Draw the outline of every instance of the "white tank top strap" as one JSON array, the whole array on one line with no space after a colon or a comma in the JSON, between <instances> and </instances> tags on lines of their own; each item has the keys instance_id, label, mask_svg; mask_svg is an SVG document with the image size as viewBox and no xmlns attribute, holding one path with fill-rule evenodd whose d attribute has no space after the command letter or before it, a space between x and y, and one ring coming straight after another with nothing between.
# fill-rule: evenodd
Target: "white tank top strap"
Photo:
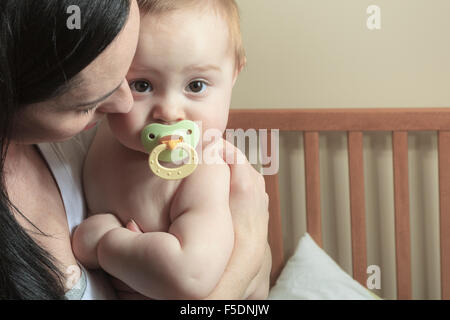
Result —
<instances>
[{"instance_id":1,"label":"white tank top strap","mask_svg":"<svg viewBox=\"0 0 450 320\"><path fill-rule=\"evenodd\" d=\"M72 233L75 227L79 225L87 216L87 210L83 195L82 180L82 170L84 161L90 145L95 135L96 129L94 128L75 137L68 141L59 143L51 143L39 144L38 146L52 173L60 190L66 213L70 232ZM68 299L99 300L116 299L117 297L105 273L101 270L87 270L80 265L82 269L82 274L79 281L72 290L68 292Z\"/></svg>"}]
</instances>

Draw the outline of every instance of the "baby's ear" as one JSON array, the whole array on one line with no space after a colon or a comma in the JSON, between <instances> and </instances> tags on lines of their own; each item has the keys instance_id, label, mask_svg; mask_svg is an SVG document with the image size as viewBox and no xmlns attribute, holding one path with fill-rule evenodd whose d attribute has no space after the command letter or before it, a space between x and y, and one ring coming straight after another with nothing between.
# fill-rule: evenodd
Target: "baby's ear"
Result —
<instances>
[{"instance_id":1,"label":"baby's ear","mask_svg":"<svg viewBox=\"0 0 450 320\"><path fill-rule=\"evenodd\" d=\"M234 86L236 82L239 75L246 65L247 63L247 59L245 56L243 59L237 67L234 74L233 79L233 86Z\"/></svg>"}]
</instances>

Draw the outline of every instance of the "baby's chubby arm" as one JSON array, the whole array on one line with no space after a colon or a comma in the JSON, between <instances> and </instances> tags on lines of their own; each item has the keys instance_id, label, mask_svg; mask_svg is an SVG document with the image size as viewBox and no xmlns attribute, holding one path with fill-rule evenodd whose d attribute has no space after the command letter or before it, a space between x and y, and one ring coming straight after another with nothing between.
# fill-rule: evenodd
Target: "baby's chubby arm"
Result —
<instances>
[{"instance_id":1,"label":"baby's chubby arm","mask_svg":"<svg viewBox=\"0 0 450 320\"><path fill-rule=\"evenodd\" d=\"M79 262L88 269L96 269L100 268L97 257L97 248L101 238L108 232L113 229L122 227L121 223L113 214L96 214L83 221L74 231L72 239L72 248L75 255Z\"/></svg>"},{"instance_id":2,"label":"baby's chubby arm","mask_svg":"<svg viewBox=\"0 0 450 320\"><path fill-rule=\"evenodd\" d=\"M172 224L167 232L152 232L137 234L124 228L116 228L107 233L101 240L97 249L99 263L107 272L120 279L137 291L152 298L161 299L201 299L206 297L217 285L226 267L234 246L234 235L229 203L230 173L228 165L217 155L216 164L200 164L196 171L189 177L183 180L172 202L171 213Z\"/></svg>"}]
</instances>

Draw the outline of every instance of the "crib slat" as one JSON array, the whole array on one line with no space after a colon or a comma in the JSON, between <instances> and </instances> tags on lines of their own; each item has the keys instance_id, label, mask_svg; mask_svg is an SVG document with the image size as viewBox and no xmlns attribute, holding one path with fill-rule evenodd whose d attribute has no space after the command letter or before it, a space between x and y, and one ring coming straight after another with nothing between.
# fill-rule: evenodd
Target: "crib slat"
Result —
<instances>
[{"instance_id":1,"label":"crib slat","mask_svg":"<svg viewBox=\"0 0 450 320\"><path fill-rule=\"evenodd\" d=\"M396 264L397 286L397 298L401 300L411 299L412 295L411 278L411 250L410 229L409 206L409 190L408 167L408 132L393 132L393 154L394 176L395 221Z\"/></svg>"},{"instance_id":2,"label":"crib slat","mask_svg":"<svg viewBox=\"0 0 450 320\"><path fill-rule=\"evenodd\" d=\"M440 210L440 245L441 267L441 299L450 300L450 131L440 131L438 137L439 144L438 148L439 156L439 188Z\"/></svg>"},{"instance_id":3,"label":"crib slat","mask_svg":"<svg viewBox=\"0 0 450 320\"><path fill-rule=\"evenodd\" d=\"M270 277L271 285L272 287L274 285L284 265L283 240L282 236L281 219L279 192L279 179L278 174L276 175L264 176L266 184L266 192L270 195L269 204L269 235L268 233L270 247L272 254L272 268Z\"/></svg>"},{"instance_id":4,"label":"crib slat","mask_svg":"<svg viewBox=\"0 0 450 320\"><path fill-rule=\"evenodd\" d=\"M269 235L268 233L270 247L272 254L272 268L270 278L271 286L274 285L284 265L284 256L282 232L281 215L280 205L279 182L279 174L273 175L265 175L264 177L266 185L266 191L269 196ZM267 150L272 150L271 144L272 140L271 132L269 129L267 136ZM269 155L274 159L274 155ZM277 148L275 152L278 152Z\"/></svg>"},{"instance_id":5,"label":"crib slat","mask_svg":"<svg viewBox=\"0 0 450 320\"><path fill-rule=\"evenodd\" d=\"M362 132L348 132L348 139L349 166L350 190L350 200L351 222L351 228L353 276L358 282L364 286L366 286L367 273L367 258L366 235L365 203L364 180L363 151L363 136Z\"/></svg>"},{"instance_id":6,"label":"crib slat","mask_svg":"<svg viewBox=\"0 0 450 320\"><path fill-rule=\"evenodd\" d=\"M306 191L307 231L320 247L322 247L322 236L321 217L320 194L320 174L319 151L319 132L304 132L305 169Z\"/></svg>"}]
</instances>

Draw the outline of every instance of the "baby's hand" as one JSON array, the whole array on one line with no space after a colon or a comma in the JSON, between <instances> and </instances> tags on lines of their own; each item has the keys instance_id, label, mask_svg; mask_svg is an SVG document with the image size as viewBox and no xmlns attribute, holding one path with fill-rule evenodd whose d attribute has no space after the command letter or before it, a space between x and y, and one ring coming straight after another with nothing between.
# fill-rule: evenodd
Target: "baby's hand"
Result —
<instances>
[{"instance_id":1,"label":"baby's hand","mask_svg":"<svg viewBox=\"0 0 450 320\"><path fill-rule=\"evenodd\" d=\"M113 214L96 214L83 221L75 230L72 239L72 249L77 259L88 269L96 269L100 268L97 257L97 247L99 242L106 233L116 228L122 227L121 223Z\"/></svg>"},{"instance_id":2,"label":"baby's hand","mask_svg":"<svg viewBox=\"0 0 450 320\"><path fill-rule=\"evenodd\" d=\"M145 297L145 296L138 293L123 282L118 279L111 276L111 282L115 290L117 295L120 300L151 300L151 298ZM143 233L141 229L139 227L134 220L130 220L126 225L126 228L131 231L138 233Z\"/></svg>"}]
</instances>

